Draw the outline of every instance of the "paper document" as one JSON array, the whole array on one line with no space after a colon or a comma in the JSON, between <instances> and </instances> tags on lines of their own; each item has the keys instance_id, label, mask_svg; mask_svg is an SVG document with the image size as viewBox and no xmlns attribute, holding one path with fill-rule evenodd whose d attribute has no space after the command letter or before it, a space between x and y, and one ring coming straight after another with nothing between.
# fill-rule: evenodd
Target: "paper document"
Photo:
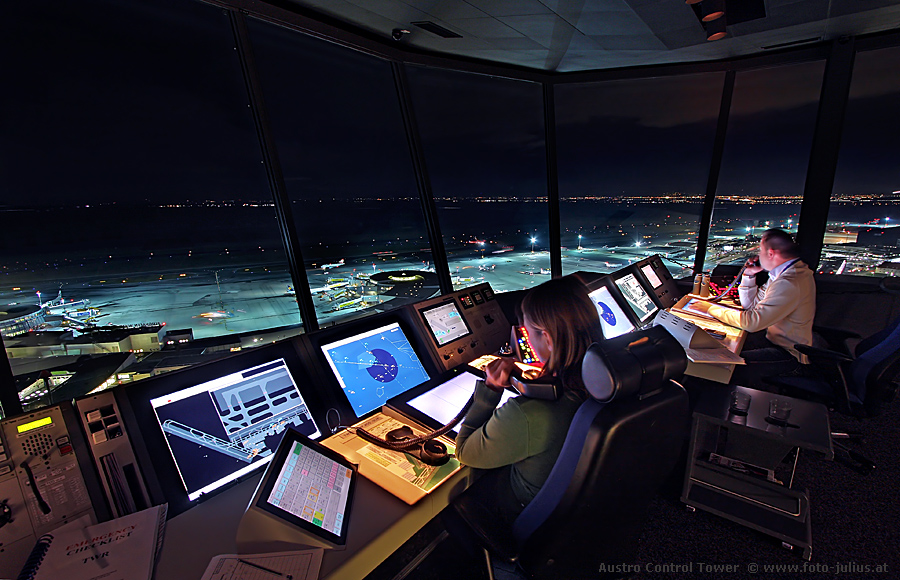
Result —
<instances>
[{"instance_id":1,"label":"paper document","mask_svg":"<svg viewBox=\"0 0 900 580\"><path fill-rule=\"evenodd\" d=\"M367 442L357 436L350 430L345 430L323 441L325 446L340 453L353 462L359 464L359 473L411 505L426 495L461 468L460 463L452 456L445 465L437 466L425 464L410 453L389 450ZM360 427L381 438L385 437L388 432L409 424L417 437L426 431L408 420L404 421L379 413L357 423L354 427ZM456 453L453 441L443 436L437 439L446 445L450 454Z\"/></svg>"},{"instance_id":2,"label":"paper document","mask_svg":"<svg viewBox=\"0 0 900 580\"><path fill-rule=\"evenodd\" d=\"M705 349L685 348L685 353L690 361L696 363L721 364L746 364L743 358L723 347L717 348Z\"/></svg>"},{"instance_id":3,"label":"paper document","mask_svg":"<svg viewBox=\"0 0 900 580\"><path fill-rule=\"evenodd\" d=\"M200 580L273 580L280 577L286 580L313 580L318 578L324 550L320 548L306 550L257 554L224 554L213 557Z\"/></svg>"}]
</instances>

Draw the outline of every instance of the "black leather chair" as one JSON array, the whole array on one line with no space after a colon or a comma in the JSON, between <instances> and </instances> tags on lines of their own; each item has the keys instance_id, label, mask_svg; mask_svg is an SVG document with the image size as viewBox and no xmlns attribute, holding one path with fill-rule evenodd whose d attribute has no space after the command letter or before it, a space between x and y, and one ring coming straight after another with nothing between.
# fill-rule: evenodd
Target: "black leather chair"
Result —
<instances>
[{"instance_id":1,"label":"black leather chair","mask_svg":"<svg viewBox=\"0 0 900 580\"><path fill-rule=\"evenodd\" d=\"M846 343L848 339L858 337L855 333L819 328L815 329L829 340L829 350L803 345L794 346L809 357L813 372L799 377L780 376L771 378L768 382L777 386L786 393L803 398L816 398L845 414L861 417L878 414L884 404L892 402L896 395L900 376L900 317L882 330L859 342L851 353Z\"/></svg>"},{"instance_id":2,"label":"black leather chair","mask_svg":"<svg viewBox=\"0 0 900 580\"><path fill-rule=\"evenodd\" d=\"M560 455L546 483L508 529L484 516L489 511L465 493L453 503L450 516L463 520L484 549L490 569L494 560L505 561L510 569L531 578L580 578L621 575L621 564L633 562L648 506L677 462L689 430L688 393L674 381L681 378L687 365L683 348L661 327L655 327L592 345L583 361L582 374L591 398L583 403L573 420Z\"/></svg>"}]
</instances>

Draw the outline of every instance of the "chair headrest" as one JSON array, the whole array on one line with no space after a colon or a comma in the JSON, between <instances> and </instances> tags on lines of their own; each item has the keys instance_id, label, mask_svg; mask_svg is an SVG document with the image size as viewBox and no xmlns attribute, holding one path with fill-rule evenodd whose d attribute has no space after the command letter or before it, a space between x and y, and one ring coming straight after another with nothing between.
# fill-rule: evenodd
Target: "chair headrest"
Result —
<instances>
[{"instance_id":1,"label":"chair headrest","mask_svg":"<svg viewBox=\"0 0 900 580\"><path fill-rule=\"evenodd\" d=\"M601 402L608 402L619 398L635 396L648 393L658 389L668 380L681 378L687 366L687 358L681 345L663 327L657 326L592 344L585 355L582 364L582 380L591 396Z\"/></svg>"}]
</instances>

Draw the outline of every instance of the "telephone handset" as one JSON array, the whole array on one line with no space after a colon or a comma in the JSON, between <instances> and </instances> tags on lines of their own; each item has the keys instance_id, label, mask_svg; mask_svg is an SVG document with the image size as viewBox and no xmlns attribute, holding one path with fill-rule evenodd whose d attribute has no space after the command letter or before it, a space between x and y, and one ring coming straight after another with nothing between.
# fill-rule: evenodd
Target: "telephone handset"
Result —
<instances>
[{"instance_id":1,"label":"telephone handset","mask_svg":"<svg viewBox=\"0 0 900 580\"><path fill-rule=\"evenodd\" d=\"M745 271L748 267L753 267L759 265L759 256L757 255L747 259L732 282L720 293L716 296L708 298L708 302L717 302L721 300L739 283L742 278Z\"/></svg>"},{"instance_id":2,"label":"telephone handset","mask_svg":"<svg viewBox=\"0 0 900 580\"><path fill-rule=\"evenodd\" d=\"M383 439L362 428L355 428L355 434L366 441L381 447L396 451L402 451L415 456L428 465L442 465L448 462L450 457L444 444L434 439L447 433L457 424L464 419L474 402L474 392L461 410L451 421L438 429L416 437L411 428L407 426L389 431ZM540 369L517 363L510 377L511 389L519 394L527 397L548 400L557 400L561 392L559 381L552 377L540 377ZM483 370L472 367L473 373L483 376Z\"/></svg>"}]
</instances>

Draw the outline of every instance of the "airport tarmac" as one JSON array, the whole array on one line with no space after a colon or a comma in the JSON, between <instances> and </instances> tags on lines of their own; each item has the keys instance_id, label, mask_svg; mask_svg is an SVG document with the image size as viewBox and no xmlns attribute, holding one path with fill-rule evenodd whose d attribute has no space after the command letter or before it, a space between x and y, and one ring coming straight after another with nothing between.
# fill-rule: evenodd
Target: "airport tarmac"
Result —
<instances>
[{"instance_id":1,"label":"airport tarmac","mask_svg":"<svg viewBox=\"0 0 900 580\"><path fill-rule=\"evenodd\" d=\"M156 279L120 285L70 281L63 290L65 300L90 300L90 308L100 310L93 322L99 326L150 323L164 323L171 329L192 329L195 338L206 338L231 333L247 333L301 324L295 297L288 291L292 283L288 272L261 268L231 268L221 270L205 269L160 276ZM384 271L424 269L425 264L415 258L392 256L386 259L351 259L340 265L324 270L319 268L307 270L311 288L324 288L333 280L348 281L346 285L314 294L313 298L320 327L361 316L373 311L360 301L342 308L338 306L351 302L366 281L356 275ZM530 288L550 278L550 256L548 251L508 252L467 257L450 256L450 267L455 290L487 281L497 293ZM563 249L563 272L582 271L611 272L653 253L639 248ZM42 291L43 300L55 297L55 288L49 287ZM37 296L18 293L21 301L31 301Z\"/></svg>"}]
</instances>

